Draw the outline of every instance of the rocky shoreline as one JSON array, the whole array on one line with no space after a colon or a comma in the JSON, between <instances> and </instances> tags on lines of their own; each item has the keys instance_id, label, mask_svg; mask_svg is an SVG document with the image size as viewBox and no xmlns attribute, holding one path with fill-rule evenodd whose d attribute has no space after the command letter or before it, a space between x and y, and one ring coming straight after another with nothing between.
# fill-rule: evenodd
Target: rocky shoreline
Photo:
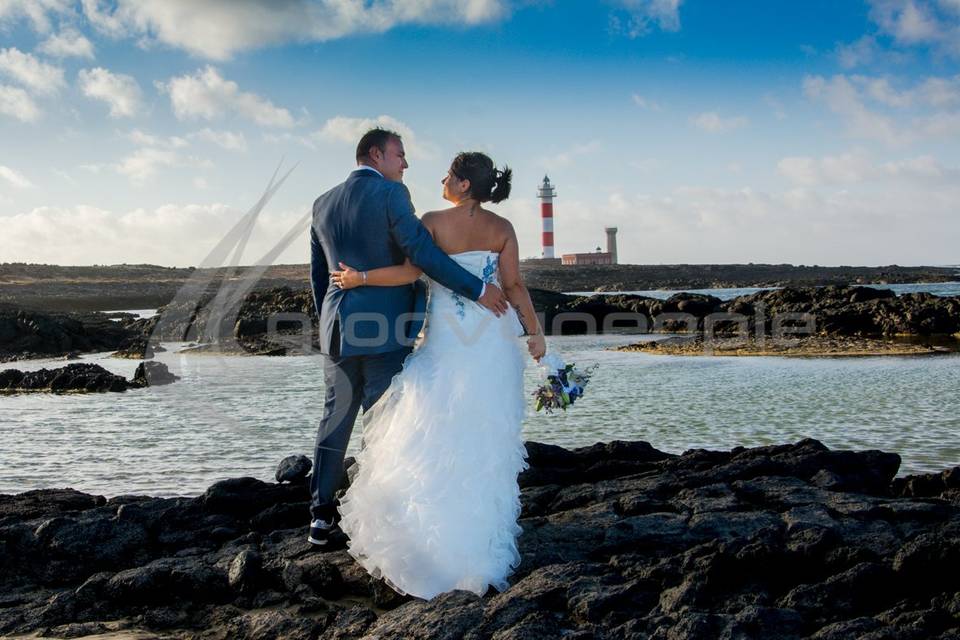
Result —
<instances>
[{"instance_id":1,"label":"rocky shoreline","mask_svg":"<svg viewBox=\"0 0 960 640\"><path fill-rule=\"evenodd\" d=\"M49 370L44 368L37 371L24 372L17 369L0 370L0 394L38 392L61 393L123 392L128 390L170 384L181 378L171 373L165 364L156 362L140 362L131 380L110 372L97 364L89 363L73 363L61 368Z\"/></svg>"},{"instance_id":2,"label":"rocky shoreline","mask_svg":"<svg viewBox=\"0 0 960 640\"><path fill-rule=\"evenodd\" d=\"M960 350L960 343L952 340L943 345L926 342L910 342L854 337L815 336L775 340L769 338L762 340L755 338L718 337L706 340L701 336L679 336L664 339L644 341L618 347L613 350L624 352L639 352L657 355L688 356L747 356L808 357L862 357L885 356L924 356L948 354Z\"/></svg>"},{"instance_id":3,"label":"rocky shoreline","mask_svg":"<svg viewBox=\"0 0 960 640\"><path fill-rule=\"evenodd\" d=\"M528 442L530 468L522 474L521 561L507 591L482 596L456 591L427 602L400 596L366 574L344 550L317 552L305 541L308 493L303 481L273 485L246 477L218 482L197 498L97 497L66 489L34 491L0 499L0 634L75 637L119 630L143 638L464 639L689 640L710 638L846 640L850 637L939 640L960 638L960 467L932 475L898 478L899 455L877 451L833 451L810 439L792 444L726 451L691 450L679 456L660 452L645 442L611 442L573 450Z\"/></svg>"},{"instance_id":4,"label":"rocky shoreline","mask_svg":"<svg viewBox=\"0 0 960 640\"><path fill-rule=\"evenodd\" d=\"M727 335L774 336L783 330L793 335L806 326L808 335L834 340L834 352L849 344L854 351L868 352L846 338L881 340L908 337L936 340L941 347L954 350L960 343L960 296L944 297L923 293L896 295L892 290L858 286L826 286L763 291L725 301L709 295L679 293L665 300L635 295L572 296L542 289L530 289L533 300L548 335L571 335L589 333L679 333ZM28 358L62 356L78 352L115 351L115 357L147 359L160 350L159 341L184 341L200 343L191 352L282 356L316 353L317 325L311 290L280 287L249 292L231 307L214 309L213 296L169 304L151 318L92 313L74 314L47 314L0 308L0 362ZM892 341L873 350L878 353L917 352Z\"/></svg>"},{"instance_id":5,"label":"rocky shoreline","mask_svg":"<svg viewBox=\"0 0 960 640\"><path fill-rule=\"evenodd\" d=\"M873 284L885 285L915 282L948 282L960 280L960 269L947 267L906 267L895 265L875 267L858 267L852 266L830 267L781 264L751 264L593 265L575 267L522 263L521 270L528 286L556 291L601 292L706 289L713 288L792 287L837 286Z\"/></svg>"},{"instance_id":6,"label":"rocky shoreline","mask_svg":"<svg viewBox=\"0 0 960 640\"><path fill-rule=\"evenodd\" d=\"M29 359L74 356L81 353L118 350L127 346L138 337L139 331L128 328L128 323L133 320L133 316L117 317L97 312L63 313L45 313L0 306L0 363Z\"/></svg>"},{"instance_id":7,"label":"rocky shoreline","mask_svg":"<svg viewBox=\"0 0 960 640\"><path fill-rule=\"evenodd\" d=\"M309 265L272 265L260 274L258 267L207 269L161 267L153 265L67 266L12 263L0 263L0 304L43 311L102 311L120 309L156 308L170 302L188 281L209 281L205 288L212 294L224 283L235 283L256 272L256 288L260 290L284 286L296 289L307 288L309 281ZM947 282L960 280L960 269L954 267L852 266L829 267L781 264L740 264L604 265L569 267L522 261L521 270L528 287L557 291L610 291L681 290L728 287L815 286L857 284L890 284L920 282Z\"/></svg>"}]
</instances>

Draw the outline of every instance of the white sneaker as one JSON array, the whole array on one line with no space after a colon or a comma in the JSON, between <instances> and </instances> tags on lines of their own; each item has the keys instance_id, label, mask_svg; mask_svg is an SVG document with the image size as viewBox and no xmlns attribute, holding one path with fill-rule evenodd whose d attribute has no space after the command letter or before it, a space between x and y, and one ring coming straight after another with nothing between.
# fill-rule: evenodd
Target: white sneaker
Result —
<instances>
[{"instance_id":1,"label":"white sneaker","mask_svg":"<svg viewBox=\"0 0 960 640\"><path fill-rule=\"evenodd\" d=\"M322 546L327 544L330 530L334 527L332 520L331 523L321 519L316 519L312 521L308 538L308 542L312 544Z\"/></svg>"}]
</instances>

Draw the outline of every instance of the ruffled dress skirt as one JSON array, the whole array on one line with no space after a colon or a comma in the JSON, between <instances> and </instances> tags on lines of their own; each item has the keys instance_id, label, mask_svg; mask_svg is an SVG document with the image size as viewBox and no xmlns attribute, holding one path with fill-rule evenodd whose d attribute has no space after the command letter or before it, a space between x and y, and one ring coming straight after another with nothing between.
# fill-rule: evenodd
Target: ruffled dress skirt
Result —
<instances>
[{"instance_id":1,"label":"ruffled dress skirt","mask_svg":"<svg viewBox=\"0 0 960 640\"><path fill-rule=\"evenodd\" d=\"M426 599L457 588L483 595L490 585L502 591L519 560L516 540L521 531L516 521L521 513L517 475L528 466L520 428L527 407L523 396L524 351L517 337L519 324L513 311L500 318L432 282L429 312L422 344L411 354L383 397L363 418L363 445L357 457L358 469L340 504L341 528L349 537L348 551L372 576L384 579L394 590Z\"/></svg>"}]
</instances>

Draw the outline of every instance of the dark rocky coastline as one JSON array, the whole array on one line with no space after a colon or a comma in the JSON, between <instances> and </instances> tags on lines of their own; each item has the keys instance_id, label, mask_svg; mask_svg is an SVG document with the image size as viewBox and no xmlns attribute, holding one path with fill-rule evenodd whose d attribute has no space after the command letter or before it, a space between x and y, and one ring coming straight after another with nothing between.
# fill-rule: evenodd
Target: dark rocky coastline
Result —
<instances>
[{"instance_id":1,"label":"dark rocky coastline","mask_svg":"<svg viewBox=\"0 0 960 640\"><path fill-rule=\"evenodd\" d=\"M121 629L167 638L369 638L695 640L708 638L845 640L852 638L947 640L960 636L960 467L932 475L896 479L900 456L876 451L832 451L812 439L793 444L727 451L691 450L679 456L662 453L644 442L611 442L574 450L528 442L530 469L522 474L521 563L506 592L478 596L456 591L427 602L400 596L366 574L343 550L318 552L306 543L307 491L303 484L271 484L248 478L222 481L197 498L97 497L67 489L34 491L0 499L0 634L37 633L44 636L73 637Z\"/></svg>"},{"instance_id":2,"label":"dark rocky coastline","mask_svg":"<svg viewBox=\"0 0 960 640\"><path fill-rule=\"evenodd\" d=\"M955 268L933 267L905 267L897 265L874 267L841 266L831 267L782 264L718 264L633 265L625 264L569 267L527 263L520 266L528 286L556 291L599 292L706 289L710 288L839 286L870 284L895 284L915 282L947 282L960 280L960 270Z\"/></svg>"},{"instance_id":3,"label":"dark rocky coastline","mask_svg":"<svg viewBox=\"0 0 960 640\"><path fill-rule=\"evenodd\" d=\"M558 311L581 311L594 315L600 323L610 312L625 311L643 315L651 329L665 331L685 330L691 328L701 332L704 328L704 319L713 314L738 314L747 320L751 334L758 331L757 321L762 321L763 334L771 335L776 317L781 314L810 314L814 316L816 334L824 335L891 336L949 336L960 332L960 297L944 297L923 293L896 295L892 290L858 286L799 287L793 287L759 292L724 301L713 296L687 293L676 294L665 300L629 295L595 296L580 298L563 307ZM694 327L688 327L683 320L669 320L658 326L656 318L665 314L687 314L695 320Z\"/></svg>"},{"instance_id":4,"label":"dark rocky coastline","mask_svg":"<svg viewBox=\"0 0 960 640\"><path fill-rule=\"evenodd\" d=\"M49 392L58 393L123 392L128 390L168 384L180 379L170 372L165 364L156 362L141 362L130 380L110 372L97 364L89 363L74 363L52 370L44 369L26 372L15 369L0 370L0 392L12 393L31 392Z\"/></svg>"},{"instance_id":5,"label":"dark rocky coastline","mask_svg":"<svg viewBox=\"0 0 960 640\"><path fill-rule=\"evenodd\" d=\"M138 338L138 330L128 328L126 323L116 321L106 314L95 312L67 313L44 313L0 306L0 363L22 359L59 357L77 353L118 350Z\"/></svg>"},{"instance_id":6,"label":"dark rocky coastline","mask_svg":"<svg viewBox=\"0 0 960 640\"><path fill-rule=\"evenodd\" d=\"M209 281L206 290L213 294L224 282L235 283L255 272L257 290L283 286L301 290L309 284L309 265L271 265L261 273L254 267L207 269L161 267L153 265L122 265L79 267L12 263L1 263L0 268L0 304L43 311L94 311L99 310L156 308L170 302L181 287L189 281ZM723 287L808 286L960 281L960 269L947 267L907 267L896 265L873 267L843 266L833 267L780 264L740 264L608 265L565 267L522 262L521 270L528 287L557 291L630 291L663 289L682 290Z\"/></svg>"},{"instance_id":7,"label":"dark rocky coastline","mask_svg":"<svg viewBox=\"0 0 960 640\"><path fill-rule=\"evenodd\" d=\"M646 340L617 347L613 350L627 352L642 352L657 355L692 356L742 356L815 357L933 356L955 353L960 347L960 343L953 339L940 341L935 345L929 340L888 340L843 336L809 336L774 340L769 338L759 339L755 337L719 336L707 338L701 335L686 335L654 340Z\"/></svg>"},{"instance_id":8,"label":"dark rocky coastline","mask_svg":"<svg viewBox=\"0 0 960 640\"><path fill-rule=\"evenodd\" d=\"M716 333L747 329L752 335L776 333L776 320L784 314L811 314L815 335L882 338L901 337L944 338L945 348L953 348L960 333L960 297L944 297L923 293L896 295L892 290L855 286L829 286L770 290L725 301L709 295L681 293L664 300L634 295L598 295L579 297L538 289L530 289L535 308L540 312L548 335L600 332L703 332L708 318L729 318L714 325ZM140 319L124 315L115 320L98 313L64 314L0 310L0 361L62 355L74 352L114 350L116 357L148 359L159 349L159 340L201 342L195 351L234 354L283 355L316 352L317 326L311 290L277 287L249 292L238 305L214 313L211 294L197 301L172 303L160 309L161 315ZM745 324L729 320L735 313ZM784 326L796 326L794 320Z\"/></svg>"}]
</instances>

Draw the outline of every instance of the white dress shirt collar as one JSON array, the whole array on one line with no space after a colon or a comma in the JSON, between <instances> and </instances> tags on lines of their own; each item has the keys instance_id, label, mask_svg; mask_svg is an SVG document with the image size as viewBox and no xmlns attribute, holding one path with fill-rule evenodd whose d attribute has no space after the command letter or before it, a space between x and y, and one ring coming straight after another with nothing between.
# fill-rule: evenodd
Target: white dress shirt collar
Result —
<instances>
[{"instance_id":1,"label":"white dress shirt collar","mask_svg":"<svg viewBox=\"0 0 960 640\"><path fill-rule=\"evenodd\" d=\"M381 177L384 177L382 173L376 169L367 165L360 163L356 170L367 170L371 171L375 173Z\"/></svg>"}]
</instances>

